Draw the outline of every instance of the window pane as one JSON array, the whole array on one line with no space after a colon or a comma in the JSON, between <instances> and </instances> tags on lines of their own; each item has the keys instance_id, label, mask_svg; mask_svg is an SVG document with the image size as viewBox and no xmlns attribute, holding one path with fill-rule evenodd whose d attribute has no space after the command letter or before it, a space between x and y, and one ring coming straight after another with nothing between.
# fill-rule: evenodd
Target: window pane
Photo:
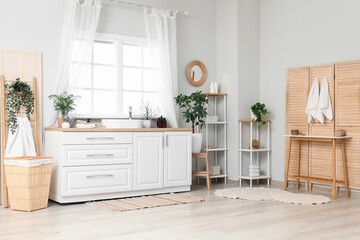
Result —
<instances>
[{"instance_id":1,"label":"window pane","mask_svg":"<svg viewBox=\"0 0 360 240\"><path fill-rule=\"evenodd\" d=\"M114 91L94 91L94 113L97 114L118 114L118 105L116 95Z\"/></svg>"},{"instance_id":2,"label":"window pane","mask_svg":"<svg viewBox=\"0 0 360 240\"><path fill-rule=\"evenodd\" d=\"M145 104L149 103L153 110L157 109L161 111L158 113L161 113L162 106L159 94L157 93L144 93L144 102Z\"/></svg>"},{"instance_id":3,"label":"window pane","mask_svg":"<svg viewBox=\"0 0 360 240\"><path fill-rule=\"evenodd\" d=\"M160 66L159 59L159 55L157 51L152 51L151 52L149 47L144 47L144 60L143 58L144 63L144 67L159 68Z\"/></svg>"},{"instance_id":4,"label":"window pane","mask_svg":"<svg viewBox=\"0 0 360 240\"><path fill-rule=\"evenodd\" d=\"M70 86L74 88L80 88L78 87L85 88L90 88L91 86L91 68L90 66L86 66L83 64L72 63L70 66Z\"/></svg>"},{"instance_id":5,"label":"window pane","mask_svg":"<svg viewBox=\"0 0 360 240\"><path fill-rule=\"evenodd\" d=\"M94 63L107 64L115 64L115 54L116 56L115 44L112 42L95 42L94 45Z\"/></svg>"},{"instance_id":6,"label":"window pane","mask_svg":"<svg viewBox=\"0 0 360 240\"><path fill-rule=\"evenodd\" d=\"M131 45L125 45L124 43L123 48L123 65L126 66L141 66L142 62L141 55L141 46Z\"/></svg>"},{"instance_id":7,"label":"window pane","mask_svg":"<svg viewBox=\"0 0 360 240\"><path fill-rule=\"evenodd\" d=\"M79 94L81 97L82 98L78 98L76 104L77 106L75 107L76 109L75 113L80 114L90 114L91 112L91 91L87 90L81 90Z\"/></svg>"},{"instance_id":8,"label":"window pane","mask_svg":"<svg viewBox=\"0 0 360 240\"><path fill-rule=\"evenodd\" d=\"M142 76L141 69L132 68L128 68L124 67L123 70L123 89L126 90L141 90L142 86L142 82L141 80Z\"/></svg>"},{"instance_id":9,"label":"window pane","mask_svg":"<svg viewBox=\"0 0 360 240\"><path fill-rule=\"evenodd\" d=\"M160 71L159 70L145 69L144 70L144 90L147 91L158 91L158 85L157 78L159 78Z\"/></svg>"},{"instance_id":10,"label":"window pane","mask_svg":"<svg viewBox=\"0 0 360 240\"><path fill-rule=\"evenodd\" d=\"M133 115L137 115L139 114L139 110L142 104L141 93L135 92L124 92L123 95L123 112L124 114L128 114L129 110L129 106L132 106L133 111Z\"/></svg>"},{"instance_id":11,"label":"window pane","mask_svg":"<svg viewBox=\"0 0 360 240\"><path fill-rule=\"evenodd\" d=\"M98 66L94 65L94 87L96 88L109 89L113 89L116 87L115 68L116 67L104 66Z\"/></svg>"}]
</instances>

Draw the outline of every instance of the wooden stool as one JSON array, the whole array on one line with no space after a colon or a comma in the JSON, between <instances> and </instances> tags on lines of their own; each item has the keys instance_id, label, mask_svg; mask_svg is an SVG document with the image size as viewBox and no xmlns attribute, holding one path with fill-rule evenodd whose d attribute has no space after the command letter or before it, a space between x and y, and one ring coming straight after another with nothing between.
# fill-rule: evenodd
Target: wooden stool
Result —
<instances>
[{"instance_id":1,"label":"wooden stool","mask_svg":"<svg viewBox=\"0 0 360 240\"><path fill-rule=\"evenodd\" d=\"M192 176L203 176L207 177L207 186L209 190L211 186L210 171L208 156L208 153L193 153L192 156L194 158L201 158L205 159L206 163L206 171L192 171Z\"/></svg>"}]
</instances>

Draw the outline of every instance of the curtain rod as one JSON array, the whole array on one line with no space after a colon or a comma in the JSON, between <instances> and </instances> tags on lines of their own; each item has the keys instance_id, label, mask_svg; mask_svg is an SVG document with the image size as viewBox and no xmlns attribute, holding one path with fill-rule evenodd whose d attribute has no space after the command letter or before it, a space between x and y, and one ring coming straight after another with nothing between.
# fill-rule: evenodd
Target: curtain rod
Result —
<instances>
[{"instance_id":1,"label":"curtain rod","mask_svg":"<svg viewBox=\"0 0 360 240\"><path fill-rule=\"evenodd\" d=\"M138 7L142 7L153 8L152 6L148 5L141 4L128 2L116 0L105 0L105 2L110 2L122 4ZM189 11L177 10L172 11L178 14L182 14L186 15L190 14L187 12Z\"/></svg>"}]
</instances>

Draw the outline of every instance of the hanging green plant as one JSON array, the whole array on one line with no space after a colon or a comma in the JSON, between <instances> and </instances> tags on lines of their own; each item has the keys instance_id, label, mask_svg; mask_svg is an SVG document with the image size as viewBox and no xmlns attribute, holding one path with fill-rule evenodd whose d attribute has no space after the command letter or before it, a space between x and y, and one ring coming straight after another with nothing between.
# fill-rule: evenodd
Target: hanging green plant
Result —
<instances>
[{"instance_id":1,"label":"hanging green plant","mask_svg":"<svg viewBox=\"0 0 360 240\"><path fill-rule=\"evenodd\" d=\"M23 106L26 115L29 120L34 111L34 99L32 90L29 84L25 82L21 82L19 77L15 82L9 85L5 83L5 88L8 92L6 99L6 109L8 112L8 122L11 132L14 134L18 125L17 120L17 116L20 112Z\"/></svg>"}]
</instances>

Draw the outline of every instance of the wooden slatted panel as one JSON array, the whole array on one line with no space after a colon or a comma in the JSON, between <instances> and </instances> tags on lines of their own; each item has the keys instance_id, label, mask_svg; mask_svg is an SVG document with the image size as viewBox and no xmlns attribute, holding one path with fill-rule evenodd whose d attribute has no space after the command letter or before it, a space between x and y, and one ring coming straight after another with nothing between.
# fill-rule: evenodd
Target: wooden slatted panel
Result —
<instances>
[{"instance_id":1,"label":"wooden slatted panel","mask_svg":"<svg viewBox=\"0 0 360 240\"><path fill-rule=\"evenodd\" d=\"M352 136L353 138L345 141L345 151L347 163L347 169L349 185L349 188L354 189L360 189L360 132L360 127L345 127L341 129L346 131L347 135ZM342 157L341 146L342 145L338 144L337 149L337 175L338 179L343 180L343 166Z\"/></svg>"},{"instance_id":2,"label":"wooden slatted panel","mask_svg":"<svg viewBox=\"0 0 360 240\"><path fill-rule=\"evenodd\" d=\"M332 157L331 144L324 142L309 142L309 168L310 176L325 177L331 177L331 167ZM328 81L329 93L331 100L333 110L333 114L334 112L335 87L334 74L334 64L325 65L317 66L310 67L310 87L316 78L319 79L320 89L323 78L326 77ZM309 135L316 136L334 136L334 120L331 121L324 117L325 119L324 123L317 122L313 119L309 124Z\"/></svg>"},{"instance_id":3,"label":"wooden slatted panel","mask_svg":"<svg viewBox=\"0 0 360 240\"><path fill-rule=\"evenodd\" d=\"M302 67L298 68L292 68L287 70L287 83L286 106L286 124L294 124L307 125L307 117L305 113L307 101L307 97L309 88L309 67Z\"/></svg>"},{"instance_id":4,"label":"wooden slatted panel","mask_svg":"<svg viewBox=\"0 0 360 240\"><path fill-rule=\"evenodd\" d=\"M360 126L360 61L352 61L350 62L336 63L336 87L335 91L336 103L336 111L335 118L337 127L346 126Z\"/></svg>"},{"instance_id":5,"label":"wooden slatted panel","mask_svg":"<svg viewBox=\"0 0 360 240\"><path fill-rule=\"evenodd\" d=\"M335 95L336 99L335 126L336 130L345 130L348 136L354 136L351 140L346 140L345 148L347 163L347 168L349 184L349 188L356 189L360 189L360 110L360 61L352 61L348 62L336 63L336 84ZM338 143L337 150L337 175L339 179L343 179L343 165L342 158L341 147Z\"/></svg>"},{"instance_id":6,"label":"wooden slatted panel","mask_svg":"<svg viewBox=\"0 0 360 240\"><path fill-rule=\"evenodd\" d=\"M307 172L308 166L308 142L306 141L301 141L300 144L300 175L307 176L308 174L308 170ZM298 142L294 140L292 143L291 153L291 157L289 169L289 175L297 175L297 164ZM289 125L288 123L287 127L286 134L290 134L292 128L293 129L299 129L300 133L301 134L305 134L307 130L306 126L304 125ZM286 138L286 150L285 155L287 158L288 154L288 150L289 138Z\"/></svg>"},{"instance_id":7,"label":"wooden slatted panel","mask_svg":"<svg viewBox=\"0 0 360 240\"><path fill-rule=\"evenodd\" d=\"M285 130L286 134L290 134L291 129L299 129L301 134L308 134L307 116L305 113L307 101L307 97L309 89L309 75L310 67L300 67L298 68L291 68L287 70L286 107L286 123ZM301 169L300 173L306 175L307 173L308 149L308 142L302 142L300 148L301 148L300 157L301 165ZM297 173L297 157L298 145L294 142L292 146L290 166L289 167L289 174L292 175ZM287 137L286 141L285 156L289 156L287 155L289 140Z\"/></svg>"}]
</instances>

